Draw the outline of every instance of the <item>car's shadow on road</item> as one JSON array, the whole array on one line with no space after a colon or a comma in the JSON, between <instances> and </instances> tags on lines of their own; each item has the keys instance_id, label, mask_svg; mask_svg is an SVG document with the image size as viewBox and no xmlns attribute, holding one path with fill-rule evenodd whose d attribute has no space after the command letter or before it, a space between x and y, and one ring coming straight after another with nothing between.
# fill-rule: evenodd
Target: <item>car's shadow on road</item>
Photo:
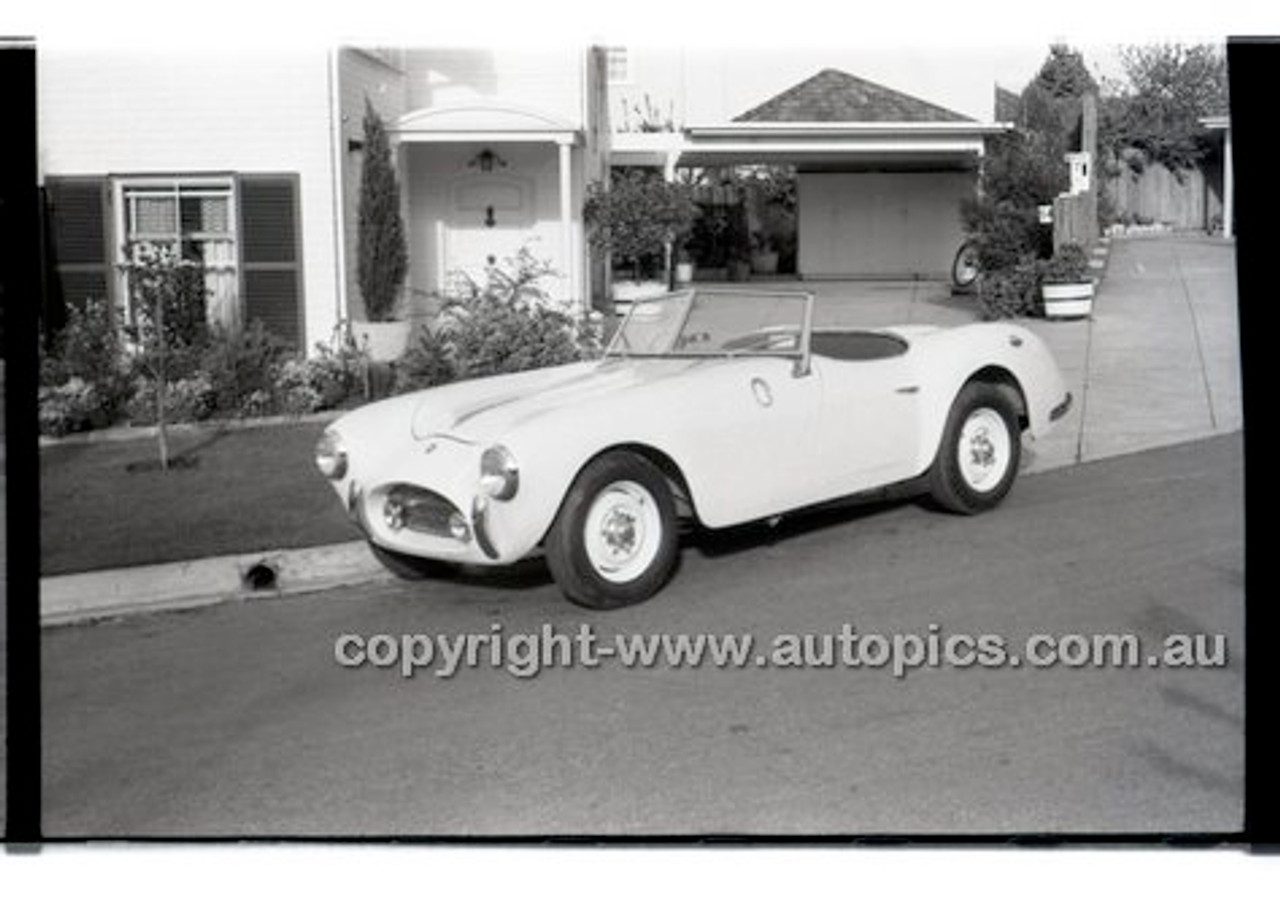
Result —
<instances>
[{"instance_id":1,"label":"car's shadow on road","mask_svg":"<svg viewBox=\"0 0 1280 899\"><path fill-rule=\"evenodd\" d=\"M683 552L692 551L711 559L727 557L792 540L808 534L849 524L915 505L927 505L930 501L918 485L905 485L838 500L790 513L775 520L760 520L723 529L710 529L694 524L683 525L680 538L681 554L677 556L673 578L678 576ZM452 583L494 592L531 590L555 585L544 556L539 554L502 567L460 566L445 578Z\"/></svg>"},{"instance_id":2,"label":"car's shadow on road","mask_svg":"<svg viewBox=\"0 0 1280 899\"><path fill-rule=\"evenodd\" d=\"M722 529L693 528L682 540L683 546L709 558L718 558L782 543L812 533L867 519L912 505L927 505L930 501L917 484L879 490L869 494L845 498L794 512L773 520L762 520Z\"/></svg>"}]
</instances>

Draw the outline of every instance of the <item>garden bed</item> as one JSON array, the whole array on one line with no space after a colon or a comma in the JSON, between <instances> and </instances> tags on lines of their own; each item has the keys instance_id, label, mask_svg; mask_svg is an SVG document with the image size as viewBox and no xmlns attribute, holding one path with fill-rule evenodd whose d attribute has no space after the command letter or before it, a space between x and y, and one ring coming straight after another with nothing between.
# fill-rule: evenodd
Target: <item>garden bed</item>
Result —
<instances>
[{"instance_id":1,"label":"garden bed","mask_svg":"<svg viewBox=\"0 0 1280 899\"><path fill-rule=\"evenodd\" d=\"M360 539L331 489L313 466L313 449L325 423L309 422L243 430L187 430L171 435L171 451L192 463L166 472L149 463L157 457L155 440L71 443L48 447L41 450L41 574L46 576L109 568L125 567L271 549L304 547Z\"/></svg>"}]
</instances>

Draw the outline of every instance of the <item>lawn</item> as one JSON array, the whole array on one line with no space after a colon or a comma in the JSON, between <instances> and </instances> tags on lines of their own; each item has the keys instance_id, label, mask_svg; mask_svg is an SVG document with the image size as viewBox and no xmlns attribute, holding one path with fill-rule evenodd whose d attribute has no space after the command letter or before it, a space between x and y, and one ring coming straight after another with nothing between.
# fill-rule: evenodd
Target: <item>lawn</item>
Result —
<instances>
[{"instance_id":1,"label":"lawn","mask_svg":"<svg viewBox=\"0 0 1280 899\"><path fill-rule=\"evenodd\" d=\"M44 576L271 549L311 546L357 539L360 535L348 521L335 494L313 466L313 447L325 424L303 423L230 431L179 434L171 438L172 453L195 463L162 472L152 461L158 456L155 439L53 446L41 451L41 571Z\"/></svg>"}]
</instances>

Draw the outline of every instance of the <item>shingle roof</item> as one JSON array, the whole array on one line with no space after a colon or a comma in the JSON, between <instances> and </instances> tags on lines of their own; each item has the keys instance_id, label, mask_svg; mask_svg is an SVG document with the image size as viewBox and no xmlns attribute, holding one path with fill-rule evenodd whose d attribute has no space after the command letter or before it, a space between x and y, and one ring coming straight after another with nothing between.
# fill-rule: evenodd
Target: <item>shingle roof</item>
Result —
<instances>
[{"instance_id":1,"label":"shingle roof","mask_svg":"<svg viewBox=\"0 0 1280 899\"><path fill-rule=\"evenodd\" d=\"M966 122L972 119L942 107L829 67L735 118L735 122Z\"/></svg>"}]
</instances>

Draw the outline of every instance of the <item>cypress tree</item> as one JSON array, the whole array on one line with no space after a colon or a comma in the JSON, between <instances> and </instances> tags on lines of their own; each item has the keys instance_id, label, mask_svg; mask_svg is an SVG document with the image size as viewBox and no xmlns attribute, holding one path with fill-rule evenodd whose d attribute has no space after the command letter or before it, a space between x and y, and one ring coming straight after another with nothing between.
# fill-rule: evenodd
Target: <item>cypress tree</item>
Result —
<instances>
[{"instance_id":1,"label":"cypress tree","mask_svg":"<svg viewBox=\"0 0 1280 899\"><path fill-rule=\"evenodd\" d=\"M357 279L369 321L386 321L392 316L408 264L405 232L400 213L400 190L393 165L388 137L382 120L367 97L364 119L364 156L358 212L358 244Z\"/></svg>"}]
</instances>

